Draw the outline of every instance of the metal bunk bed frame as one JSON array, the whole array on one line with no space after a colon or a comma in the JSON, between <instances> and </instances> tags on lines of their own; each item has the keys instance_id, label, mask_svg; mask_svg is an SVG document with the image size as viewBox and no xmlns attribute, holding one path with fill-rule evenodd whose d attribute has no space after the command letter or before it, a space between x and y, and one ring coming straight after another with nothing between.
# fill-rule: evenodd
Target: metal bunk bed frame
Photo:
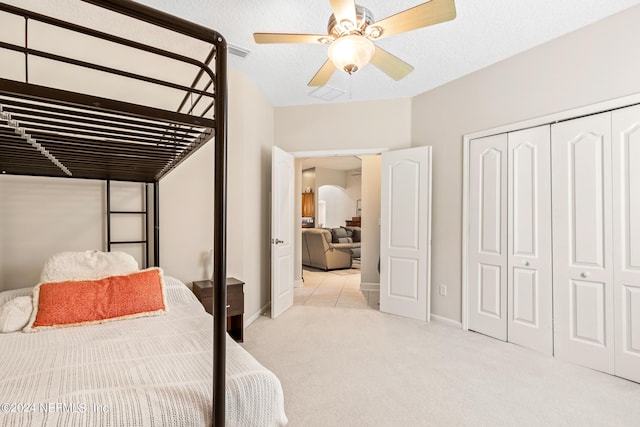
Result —
<instances>
[{"instance_id":1,"label":"metal bunk bed frame","mask_svg":"<svg viewBox=\"0 0 640 427\"><path fill-rule=\"evenodd\" d=\"M0 11L19 16L25 19L25 37L23 46L0 41L0 48L22 53L25 59L25 82L0 78L0 172L7 174L113 180L154 183L154 264L159 266L158 181L213 137L215 139L214 160L214 233L213 237L214 259L214 346L213 425L225 426L226 287L226 164L227 122L227 47L225 39L215 31L128 0L81 0L87 3L211 44L213 48L204 62L161 49L5 4L0 3ZM29 48L28 43L28 25L29 19L197 66L200 70L189 87ZM96 96L31 84L28 73L30 55L184 91L186 96L175 112ZM210 98L210 102L199 117L192 114L193 104L187 113L180 112L195 95L197 103ZM195 89L204 75L211 80L203 90ZM215 62L215 72L208 67L211 61Z\"/></svg>"}]
</instances>

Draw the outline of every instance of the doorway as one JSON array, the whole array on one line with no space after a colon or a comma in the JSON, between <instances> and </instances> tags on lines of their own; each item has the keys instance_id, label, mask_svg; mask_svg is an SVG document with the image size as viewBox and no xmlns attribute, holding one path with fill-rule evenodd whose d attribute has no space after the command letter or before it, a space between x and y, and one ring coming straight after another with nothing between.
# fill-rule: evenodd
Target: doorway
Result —
<instances>
[{"instance_id":1,"label":"doorway","mask_svg":"<svg viewBox=\"0 0 640 427\"><path fill-rule=\"evenodd\" d=\"M355 186L347 185L343 187L345 192L352 192L351 202L344 212L332 216L332 206L327 206L329 215L321 219L325 228L346 226L354 217L360 217L361 224L360 270L359 274L350 274L349 282L360 280L357 287L367 298L367 303L374 301L373 305L377 308L377 297L379 293L379 282L378 261L380 246L380 169L381 165L380 154L387 150L381 149L355 150L292 153L296 161L296 191L302 194L306 190L314 190L314 206L317 206L318 196L322 195L321 201L325 196L318 188L303 178L303 171L312 168L342 169L346 173L345 180L359 180L359 188L355 192ZM303 284L302 280L304 276L305 286L311 286L310 276L318 280L323 276L329 277L327 282L335 282L339 278L345 279L338 270L326 273L310 267L308 272L303 272L302 259L302 223L296 225L295 235L298 236L296 253L299 258L295 263L298 269L294 272L296 288L301 288ZM294 218L302 217L301 203L296 203ZM318 211L314 210L314 226L319 228ZM324 201L330 203L333 199L329 197ZM308 291L298 291L303 293Z\"/></svg>"},{"instance_id":2,"label":"doorway","mask_svg":"<svg viewBox=\"0 0 640 427\"><path fill-rule=\"evenodd\" d=\"M301 245L302 257L302 285L294 289L294 305L367 309L372 308L377 309L377 301L370 300L370 291L361 291L361 217L358 213L358 207L361 203L362 160L358 156L322 157L300 158L302 197Z\"/></svg>"},{"instance_id":3,"label":"doorway","mask_svg":"<svg viewBox=\"0 0 640 427\"><path fill-rule=\"evenodd\" d=\"M361 281L360 290L377 290L380 294L380 310L388 313L428 321L430 317L430 275L431 185L431 146L404 149L386 153L381 150L360 156L363 160L362 173L362 228ZM272 176L284 176L291 195L289 204L279 204L272 195L272 218L289 218L287 229L293 231L294 237L285 241L277 237L278 230L272 226L271 245L288 245L292 242L292 255L289 259L290 274L300 279L289 279L286 293L291 296L289 306L293 305L293 292L297 280L302 286L302 244L301 221L292 219L301 217L301 203L294 203L294 192L301 193L301 182L300 175L302 168L299 158L310 157L327 157L316 152L314 156L286 153L292 163L297 162L296 166L289 168L296 173L288 174L273 161ZM375 269L375 283L366 281L365 276L371 269ZM278 270L278 258L272 257L272 273ZM318 235L326 235L324 228L314 228ZM272 301L279 289L272 285ZM272 283L279 283L280 276L272 278ZM338 155L359 155L350 151ZM330 236L319 241L332 242ZM274 153L283 151L274 146ZM325 265L324 270L333 269ZM385 240L381 239L383 229Z\"/></svg>"}]
</instances>

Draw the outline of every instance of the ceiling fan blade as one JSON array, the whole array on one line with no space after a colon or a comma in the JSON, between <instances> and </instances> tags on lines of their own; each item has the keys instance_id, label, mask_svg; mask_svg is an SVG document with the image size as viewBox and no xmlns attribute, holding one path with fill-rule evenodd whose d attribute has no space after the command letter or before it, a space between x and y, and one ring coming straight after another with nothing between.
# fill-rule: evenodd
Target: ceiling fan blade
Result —
<instances>
[{"instance_id":1,"label":"ceiling fan blade","mask_svg":"<svg viewBox=\"0 0 640 427\"><path fill-rule=\"evenodd\" d=\"M414 70L414 67L388 52L377 46L375 52L370 62L394 80L399 80L405 77Z\"/></svg>"},{"instance_id":2,"label":"ceiling fan blade","mask_svg":"<svg viewBox=\"0 0 640 427\"><path fill-rule=\"evenodd\" d=\"M371 25L382 28L382 33L378 39L436 24L448 21L454 19L456 15L454 0L432 0L391 16L383 19Z\"/></svg>"},{"instance_id":3,"label":"ceiling fan blade","mask_svg":"<svg viewBox=\"0 0 640 427\"><path fill-rule=\"evenodd\" d=\"M328 37L327 35L321 34L298 34L276 33L254 33L254 38L255 42L260 44L273 43L321 43L320 39Z\"/></svg>"},{"instance_id":4,"label":"ceiling fan blade","mask_svg":"<svg viewBox=\"0 0 640 427\"><path fill-rule=\"evenodd\" d=\"M337 23L339 23L344 20L347 20L354 24L356 23L356 15L355 0L330 0L330 5L334 15Z\"/></svg>"},{"instance_id":5,"label":"ceiling fan blade","mask_svg":"<svg viewBox=\"0 0 640 427\"><path fill-rule=\"evenodd\" d=\"M322 86L326 84L329 80L335 71L335 67L331 60L327 60L318 71L311 80L308 84L308 86L314 87L318 86Z\"/></svg>"}]
</instances>

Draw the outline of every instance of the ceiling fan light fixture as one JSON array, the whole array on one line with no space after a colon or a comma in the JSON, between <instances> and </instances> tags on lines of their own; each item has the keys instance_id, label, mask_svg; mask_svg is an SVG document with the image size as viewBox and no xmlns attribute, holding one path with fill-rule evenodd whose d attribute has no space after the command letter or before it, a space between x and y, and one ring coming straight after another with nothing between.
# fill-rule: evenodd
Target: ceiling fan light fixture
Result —
<instances>
[{"instance_id":1,"label":"ceiling fan light fixture","mask_svg":"<svg viewBox=\"0 0 640 427\"><path fill-rule=\"evenodd\" d=\"M329 19L327 29L329 34L333 35L337 38L349 34L362 34L367 26L372 24L374 20L372 13L364 7L356 5L355 15L356 21L354 22L349 19L342 19L338 22L334 14L331 15Z\"/></svg>"},{"instance_id":2,"label":"ceiling fan light fixture","mask_svg":"<svg viewBox=\"0 0 640 427\"><path fill-rule=\"evenodd\" d=\"M348 35L339 38L332 43L328 50L328 56L335 66L337 68L344 71L350 75L363 68L369 63L375 52L375 46L371 40L359 35Z\"/></svg>"}]
</instances>

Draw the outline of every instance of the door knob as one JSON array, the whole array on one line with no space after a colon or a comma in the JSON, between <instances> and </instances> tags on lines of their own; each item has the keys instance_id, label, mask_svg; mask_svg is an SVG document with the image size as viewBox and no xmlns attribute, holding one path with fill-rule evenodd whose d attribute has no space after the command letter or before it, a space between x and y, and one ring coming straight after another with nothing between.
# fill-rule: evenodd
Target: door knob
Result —
<instances>
[{"instance_id":1,"label":"door knob","mask_svg":"<svg viewBox=\"0 0 640 427\"><path fill-rule=\"evenodd\" d=\"M590 276L590 273L588 272L582 272L581 275L581 277L586 278Z\"/></svg>"},{"instance_id":2,"label":"door knob","mask_svg":"<svg viewBox=\"0 0 640 427\"><path fill-rule=\"evenodd\" d=\"M524 266L529 266L530 264L530 262L525 260L524 262Z\"/></svg>"},{"instance_id":3,"label":"door knob","mask_svg":"<svg viewBox=\"0 0 640 427\"><path fill-rule=\"evenodd\" d=\"M277 244L275 245L279 244L284 243L284 241L276 238L277 239L272 239L272 243Z\"/></svg>"}]
</instances>

